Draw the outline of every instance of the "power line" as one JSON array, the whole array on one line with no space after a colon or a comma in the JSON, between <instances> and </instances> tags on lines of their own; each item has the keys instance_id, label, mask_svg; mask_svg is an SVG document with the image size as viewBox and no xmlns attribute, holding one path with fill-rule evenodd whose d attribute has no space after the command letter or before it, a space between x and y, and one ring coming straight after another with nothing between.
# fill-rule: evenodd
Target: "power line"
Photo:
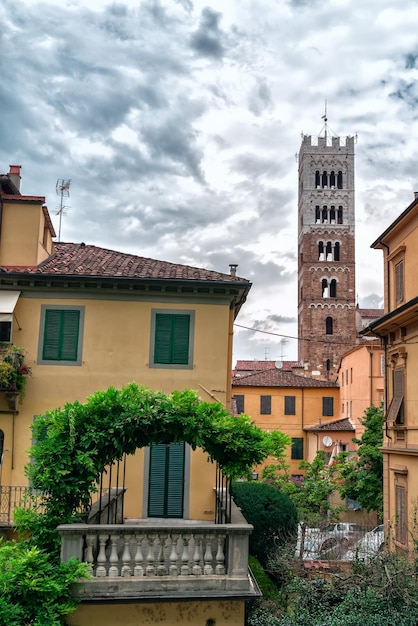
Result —
<instances>
[{"instance_id":1,"label":"power line","mask_svg":"<svg viewBox=\"0 0 418 626\"><path fill-rule=\"evenodd\" d=\"M345 341L329 341L321 340L306 338L301 338L293 336L285 335L280 333L253 328L238 324L235 323L234 326L255 332L291 339L294 339L298 341L305 341L315 343L323 343L327 345L333 345L331 344L340 345L348 345L353 347L353 343Z\"/></svg>"}]
</instances>

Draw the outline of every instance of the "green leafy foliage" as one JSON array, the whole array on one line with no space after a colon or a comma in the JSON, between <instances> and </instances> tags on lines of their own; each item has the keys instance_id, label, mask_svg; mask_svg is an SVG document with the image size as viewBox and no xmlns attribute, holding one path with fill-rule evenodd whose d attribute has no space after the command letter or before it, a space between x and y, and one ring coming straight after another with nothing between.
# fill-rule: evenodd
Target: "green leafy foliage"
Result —
<instances>
[{"instance_id":1,"label":"green leafy foliage","mask_svg":"<svg viewBox=\"0 0 418 626\"><path fill-rule=\"evenodd\" d=\"M11 626L57 626L65 623L65 616L76 608L78 602L71 596L71 585L81 578L86 576L86 566L73 559L62 565L58 566L50 561L47 554L38 548L27 544L14 542L0 543L0 624Z\"/></svg>"},{"instance_id":2,"label":"green leafy foliage","mask_svg":"<svg viewBox=\"0 0 418 626\"><path fill-rule=\"evenodd\" d=\"M418 622L418 589L416 567L414 559L408 561L393 553L381 553L368 563L354 561L351 567L334 574L328 572L326 578L319 572L311 577L293 575L282 591L280 601L258 602L249 609L248 626L332 626L390 626L415 626ZM287 599L287 606L282 602L285 595Z\"/></svg>"},{"instance_id":3,"label":"green leafy foliage","mask_svg":"<svg viewBox=\"0 0 418 626\"><path fill-rule=\"evenodd\" d=\"M339 477L336 467L328 465L325 451L319 449L312 463L305 461L300 462L300 468L305 470L304 479L301 483L296 484L289 475L285 466L268 466L263 473L263 479L276 485L281 491L289 496L297 509L299 519L304 525L313 526L325 518L331 518L338 515L341 509L337 507L332 507L329 496L339 486Z\"/></svg>"},{"instance_id":4,"label":"green leafy foliage","mask_svg":"<svg viewBox=\"0 0 418 626\"><path fill-rule=\"evenodd\" d=\"M383 410L371 405L364 413L364 417L361 421L365 428L364 432L360 439L353 438L353 442L358 444L358 460L352 461L343 453L338 455L340 472L342 479L340 490L342 496L358 500L363 508L369 512L374 510L381 518L383 513L383 456L380 449L383 444L383 423L384 419Z\"/></svg>"},{"instance_id":5,"label":"green leafy foliage","mask_svg":"<svg viewBox=\"0 0 418 626\"><path fill-rule=\"evenodd\" d=\"M262 462L267 456L280 454L287 442L286 436L276 432L267 433L258 428L246 414L235 418L219 403L200 402L196 392L188 390L175 391L167 395L160 391L155 392L133 383L121 389L110 388L94 394L83 404L75 402L38 417L33 426L33 435L36 442L30 452L31 462L26 469L31 485L42 494L40 511L29 520L23 513L19 519L22 529L32 528L38 545L50 551L57 550L57 535L54 530L58 524L71 522L86 503L101 473L107 465L127 454L132 454L139 448L156 443L185 441L194 448L201 447L211 459L218 462L225 475L232 477L244 475L254 466Z\"/></svg>"},{"instance_id":6,"label":"green leafy foliage","mask_svg":"<svg viewBox=\"0 0 418 626\"><path fill-rule=\"evenodd\" d=\"M241 510L248 523L253 524L254 530L250 536L249 547L250 551L260 562L264 568L268 567L270 556L274 548L284 544L290 536L295 534L297 523L297 510L288 496L282 493L275 487L266 483L258 482L235 482L232 488L232 494L237 505Z\"/></svg>"}]
</instances>

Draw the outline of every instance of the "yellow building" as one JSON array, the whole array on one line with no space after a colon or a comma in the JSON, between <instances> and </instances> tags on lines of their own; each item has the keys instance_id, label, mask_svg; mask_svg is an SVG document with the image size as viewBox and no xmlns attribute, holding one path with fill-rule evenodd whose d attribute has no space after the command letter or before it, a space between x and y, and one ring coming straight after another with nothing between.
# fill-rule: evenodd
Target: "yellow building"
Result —
<instances>
[{"instance_id":1,"label":"yellow building","mask_svg":"<svg viewBox=\"0 0 418 626\"><path fill-rule=\"evenodd\" d=\"M349 419L354 426L356 439L361 437L365 429L360 420L364 417L364 411L372 405L379 407L384 404L384 352L379 341L374 340L354 347L342 356L338 372L338 379L340 390L340 417Z\"/></svg>"},{"instance_id":2,"label":"yellow building","mask_svg":"<svg viewBox=\"0 0 418 626\"><path fill-rule=\"evenodd\" d=\"M312 459L319 448L316 440L307 437L305 428L320 422L328 422L334 420L339 411L339 384L294 374L290 371L275 368L235 377L232 382L233 392L238 413L246 413L254 420L259 427L265 430L279 430L287 434L292 440L292 445L289 454L290 473L296 477L304 473L299 469L300 461Z\"/></svg>"},{"instance_id":3,"label":"yellow building","mask_svg":"<svg viewBox=\"0 0 418 626\"><path fill-rule=\"evenodd\" d=\"M418 242L418 195L415 199L372 245L372 248L383 250L384 272L384 315L368 326L364 333L381 338L385 354L385 381L386 411L383 453L384 461L384 521L391 529L388 535L398 550L407 550L413 547L410 534L416 535L416 518L418 499L418 484L416 478L418 474L418 390L416 384L416 372L418 367L418 276L416 269Z\"/></svg>"},{"instance_id":4,"label":"yellow building","mask_svg":"<svg viewBox=\"0 0 418 626\"><path fill-rule=\"evenodd\" d=\"M18 389L4 383L0 393L0 454L2 459L0 481L0 522L4 535L12 522L14 506L20 502L27 485L24 469L31 444L30 426L35 416L70 402L86 400L93 392L134 382L167 393L177 389L196 389L203 400L219 400L228 408L231 401L231 366L233 322L251 287L249 282L236 276L234 265L227 274L144 258L82 243L54 243L55 234L43 197L20 194L20 166L11 166L8 174L0 176L1 202L0 244L0 338L4 355L19 347L24 355L24 364L19 363L20 379L26 379L25 396L19 400ZM62 530L63 554L87 558L80 537L93 549L90 555L95 572L96 545L118 535L118 542L113 545L113 563L118 562L116 579L108 580L109 563L105 564L106 575L81 591L83 603L67 623L90 626L123 623L128 625L189 623L244 624L244 599L257 593L247 571L248 537L251 530L237 510L224 524L216 525L216 468L199 449L194 452L185 444L163 444L140 450L126 459L122 489L115 472L107 487L115 508L124 493L123 515L115 518L116 526L85 526ZM194 576L170 576L168 572L158 577L122 577L120 540L134 546L141 530L144 545L157 545L163 535L171 537L171 561L180 560L179 545L195 545ZM196 576L204 562L210 575ZM169 480L173 470L180 478L176 481ZM210 552L215 541L219 553ZM96 521L102 520L100 508Z\"/></svg>"}]
</instances>

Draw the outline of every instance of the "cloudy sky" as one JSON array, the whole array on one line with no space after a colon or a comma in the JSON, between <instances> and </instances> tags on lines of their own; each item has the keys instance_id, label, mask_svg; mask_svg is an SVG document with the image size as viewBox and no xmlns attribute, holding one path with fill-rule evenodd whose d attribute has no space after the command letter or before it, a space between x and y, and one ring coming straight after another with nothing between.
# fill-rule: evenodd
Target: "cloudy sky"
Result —
<instances>
[{"instance_id":1,"label":"cloudy sky","mask_svg":"<svg viewBox=\"0 0 418 626\"><path fill-rule=\"evenodd\" d=\"M9 164L22 164L22 194L45 195L57 232L59 199L55 192L56 179L71 179L70 197L64 200L68 210L62 221L61 240L89 243L153 258L229 272L229 263L238 263L238 274L253 281L250 297L236 322L265 333L236 328L234 358L297 358L295 339L283 343L279 335L297 335L297 161L301 134L319 135L326 101L330 129L339 136L357 135L356 156L357 290L360 306L377 306L382 296L382 254L368 247L413 199L413 191L418 190L418 113L418 4L413 0L250 0L131 0L109 3L105 0L3 0L0 7L1 68L0 171L7 174Z\"/></svg>"}]
</instances>

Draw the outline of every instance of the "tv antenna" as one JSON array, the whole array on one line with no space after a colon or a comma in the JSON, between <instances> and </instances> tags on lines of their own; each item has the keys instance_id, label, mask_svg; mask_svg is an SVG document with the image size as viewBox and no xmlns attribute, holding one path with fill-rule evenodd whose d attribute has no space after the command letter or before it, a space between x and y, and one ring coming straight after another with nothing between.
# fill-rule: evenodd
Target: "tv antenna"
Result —
<instances>
[{"instance_id":1,"label":"tv antenna","mask_svg":"<svg viewBox=\"0 0 418 626\"><path fill-rule=\"evenodd\" d=\"M61 239L61 229L62 215L66 214L66 210L70 207L63 205L63 198L70 196L69 190L70 188L71 180L57 179L56 186L56 194L60 196L60 205L55 214L59 216L59 224L58 243Z\"/></svg>"}]
</instances>

